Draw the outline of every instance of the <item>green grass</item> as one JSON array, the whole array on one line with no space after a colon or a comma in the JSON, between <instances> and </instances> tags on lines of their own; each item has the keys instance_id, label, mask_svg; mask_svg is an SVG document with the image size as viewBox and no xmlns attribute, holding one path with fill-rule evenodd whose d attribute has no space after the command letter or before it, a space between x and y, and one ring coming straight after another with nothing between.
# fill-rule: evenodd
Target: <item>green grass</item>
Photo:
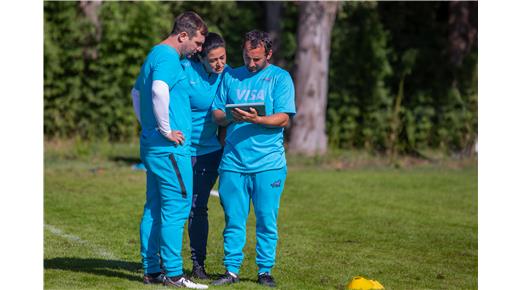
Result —
<instances>
[{"instance_id":1,"label":"green grass","mask_svg":"<svg viewBox=\"0 0 520 290\"><path fill-rule=\"evenodd\" d=\"M280 289L343 289L352 276L361 275L380 281L387 289L477 289L477 229L477 169L475 163L463 167L423 166L400 169L363 167L350 169L333 170L326 167L298 166L290 167L279 214L279 239L276 265L273 272ZM163 289L163 287L144 287L141 282L142 272L139 255L139 223L144 202L145 172L131 170L129 164L137 158L138 145L87 147L82 153L71 147L46 144L45 156L44 219L45 224L44 267L45 289ZM211 197L209 202L210 232L208 246L207 269L211 274L222 273L222 232L224 225L223 213L217 198ZM244 250L245 258L241 273L242 283L218 289L265 289L253 283L256 278L254 227L254 214L252 211L248 224L248 241ZM191 268L186 233L183 251L186 272Z\"/></svg>"}]
</instances>

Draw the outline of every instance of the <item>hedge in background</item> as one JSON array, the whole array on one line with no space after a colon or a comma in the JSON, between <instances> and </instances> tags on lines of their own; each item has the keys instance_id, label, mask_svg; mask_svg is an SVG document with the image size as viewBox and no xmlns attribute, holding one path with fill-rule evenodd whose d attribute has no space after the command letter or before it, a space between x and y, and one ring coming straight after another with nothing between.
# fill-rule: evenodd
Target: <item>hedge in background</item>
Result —
<instances>
[{"instance_id":1,"label":"hedge in background","mask_svg":"<svg viewBox=\"0 0 520 290\"><path fill-rule=\"evenodd\" d=\"M477 134L477 73L478 55L476 46L472 47L459 65L451 64L449 54L449 3L439 2L415 3L411 2L344 2L338 15L332 34L327 117L327 130L330 146L336 148L363 148L371 150L387 151L394 147L400 152L411 152L426 148L440 148L459 151L473 145ZM127 140L138 136L138 124L134 117L129 93L143 61L150 48L168 35L175 16L185 10L195 10L206 20L210 30L220 33L226 38L229 64L236 67L242 65L241 40L244 33L253 28L265 29L265 3L259 2L103 2L98 13L100 27L96 27L84 14L78 2L45 2L44 47L44 129L46 138L59 138L78 137L86 139ZM292 72L297 46L295 37L298 24L298 2L284 2L281 22L282 30L282 51L278 52L280 63Z\"/></svg>"},{"instance_id":2,"label":"hedge in background","mask_svg":"<svg viewBox=\"0 0 520 290\"><path fill-rule=\"evenodd\" d=\"M161 3L139 2L140 3L118 2L103 3L100 7L99 15L101 27L101 39L95 39L96 29L93 23L86 18L79 7L79 2L45 2L45 47L44 51L45 65L44 75L45 95L44 125L46 137L65 137L78 136L88 139L105 139L116 140L127 139L136 134L137 126L131 104L130 91L143 59L152 45L169 32L172 18L167 6Z\"/></svg>"}]
</instances>

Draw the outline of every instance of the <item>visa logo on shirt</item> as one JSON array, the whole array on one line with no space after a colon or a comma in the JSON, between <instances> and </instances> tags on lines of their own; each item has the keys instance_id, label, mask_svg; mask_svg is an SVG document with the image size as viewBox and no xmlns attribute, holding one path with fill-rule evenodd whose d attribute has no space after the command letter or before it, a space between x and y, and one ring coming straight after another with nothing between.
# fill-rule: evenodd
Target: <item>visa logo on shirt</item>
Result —
<instances>
[{"instance_id":1,"label":"visa logo on shirt","mask_svg":"<svg viewBox=\"0 0 520 290\"><path fill-rule=\"evenodd\" d=\"M245 90L237 89L236 91L238 99L238 101L243 101L247 102L256 101L263 101L265 98L265 94L264 90L251 90L243 89Z\"/></svg>"}]
</instances>

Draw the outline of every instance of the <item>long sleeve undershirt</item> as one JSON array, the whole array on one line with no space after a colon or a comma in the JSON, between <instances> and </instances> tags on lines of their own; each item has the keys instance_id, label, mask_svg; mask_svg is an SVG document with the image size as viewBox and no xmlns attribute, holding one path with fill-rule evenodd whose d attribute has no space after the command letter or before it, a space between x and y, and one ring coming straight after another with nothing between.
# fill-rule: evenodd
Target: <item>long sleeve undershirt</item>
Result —
<instances>
[{"instance_id":1,"label":"long sleeve undershirt","mask_svg":"<svg viewBox=\"0 0 520 290\"><path fill-rule=\"evenodd\" d=\"M166 137L170 134L171 130L169 122L169 105L170 101L169 88L167 84L163 81L159 80L154 80L152 84L152 96L153 110L158 126L158 128L161 134Z\"/></svg>"}]
</instances>

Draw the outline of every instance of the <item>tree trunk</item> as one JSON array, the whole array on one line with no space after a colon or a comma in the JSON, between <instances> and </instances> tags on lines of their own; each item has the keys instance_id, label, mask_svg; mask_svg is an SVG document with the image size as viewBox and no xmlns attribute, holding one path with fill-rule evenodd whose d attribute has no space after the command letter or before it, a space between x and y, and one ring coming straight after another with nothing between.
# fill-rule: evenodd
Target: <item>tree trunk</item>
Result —
<instances>
[{"instance_id":1,"label":"tree trunk","mask_svg":"<svg viewBox=\"0 0 520 290\"><path fill-rule=\"evenodd\" d=\"M266 25L266 29L270 36L273 43L272 50L273 50L272 63L285 68L285 63L282 63L283 59L282 55L278 53L282 48L282 30L281 26L282 22L282 12L283 2L277 1L265 1Z\"/></svg>"},{"instance_id":2,"label":"tree trunk","mask_svg":"<svg viewBox=\"0 0 520 290\"><path fill-rule=\"evenodd\" d=\"M478 2L473 2L451 1L449 4L449 51L450 61L454 66L452 69L452 87L459 90L459 83L456 71L462 64L465 58L477 44L478 33ZM463 140L464 146L462 150L462 155L472 157L476 150L476 145L477 140L476 131L473 134L472 121L465 122L465 127L466 133Z\"/></svg>"},{"instance_id":3,"label":"tree trunk","mask_svg":"<svg viewBox=\"0 0 520 290\"><path fill-rule=\"evenodd\" d=\"M321 155L327 153L327 138L325 124L327 102L329 59L330 51L331 33L339 3L335 2L300 2L298 34L298 50L296 54L296 60L295 81L297 113L294 119L290 134L289 151L293 153L300 153L308 156Z\"/></svg>"},{"instance_id":4,"label":"tree trunk","mask_svg":"<svg viewBox=\"0 0 520 290\"><path fill-rule=\"evenodd\" d=\"M97 43L101 40L102 33L102 29L101 22L99 18L99 10L103 0L87 1L82 0L79 2L79 6L82 12L95 28L95 31L93 35L87 34L85 37L85 46L83 52L84 58L86 61L98 59L98 52L96 48Z\"/></svg>"},{"instance_id":5,"label":"tree trunk","mask_svg":"<svg viewBox=\"0 0 520 290\"><path fill-rule=\"evenodd\" d=\"M470 51L474 44L476 44L477 36L477 25L476 21L477 7L477 3L455 1L451 1L449 4L449 26L450 30L449 35L449 43L450 59L453 64L460 66L464 58Z\"/></svg>"}]
</instances>

